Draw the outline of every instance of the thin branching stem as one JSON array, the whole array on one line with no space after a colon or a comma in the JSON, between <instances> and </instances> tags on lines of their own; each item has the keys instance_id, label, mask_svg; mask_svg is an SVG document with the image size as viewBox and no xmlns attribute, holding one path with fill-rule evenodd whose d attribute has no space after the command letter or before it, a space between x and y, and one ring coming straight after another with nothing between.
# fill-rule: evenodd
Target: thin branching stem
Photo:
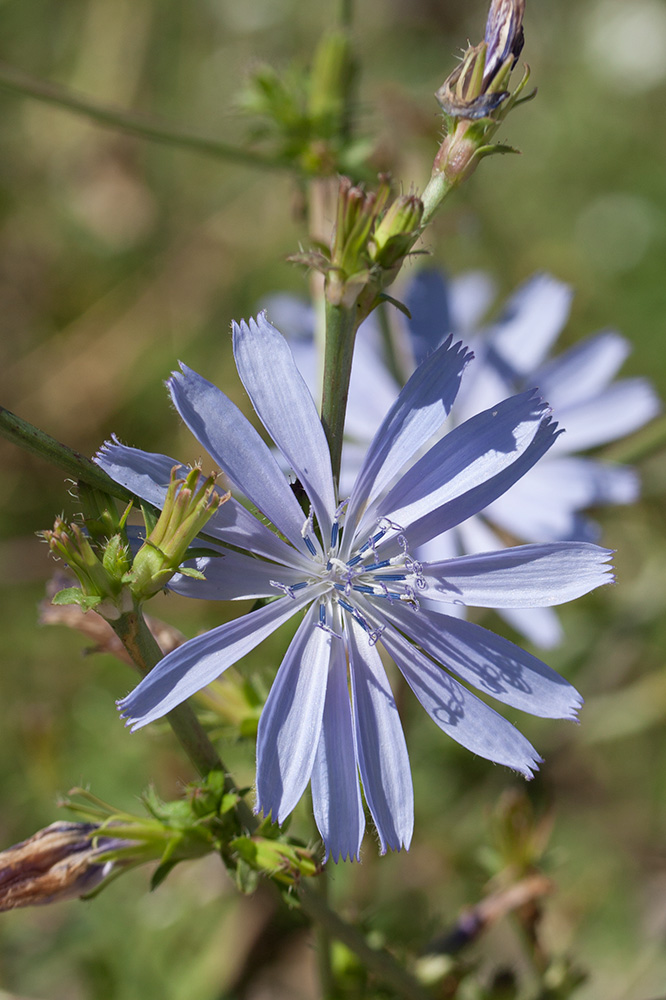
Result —
<instances>
[{"instance_id":1,"label":"thin branching stem","mask_svg":"<svg viewBox=\"0 0 666 1000\"><path fill-rule=\"evenodd\" d=\"M3 407L0 407L0 434L13 443L25 450L40 457L59 468L74 480L83 482L90 486L125 502L132 500L132 494L123 487L115 482L98 466L85 456L61 443L43 431Z\"/></svg>"},{"instance_id":2,"label":"thin branching stem","mask_svg":"<svg viewBox=\"0 0 666 1000\"><path fill-rule=\"evenodd\" d=\"M90 99L57 83L41 79L0 61L0 88L56 106L86 117L101 125L117 129L143 138L219 158L242 165L262 169L295 171L295 165L282 159L268 156L211 138L205 137L173 125L168 122L139 113L113 107Z\"/></svg>"},{"instance_id":3,"label":"thin branching stem","mask_svg":"<svg viewBox=\"0 0 666 1000\"><path fill-rule=\"evenodd\" d=\"M330 936L341 942L357 956L363 965L368 970L405 1000L433 1000L425 989L387 950L372 948L361 933L341 918L331 909L322 895L307 882L303 880L298 885L297 892L302 907L311 919L324 928Z\"/></svg>"}]
</instances>

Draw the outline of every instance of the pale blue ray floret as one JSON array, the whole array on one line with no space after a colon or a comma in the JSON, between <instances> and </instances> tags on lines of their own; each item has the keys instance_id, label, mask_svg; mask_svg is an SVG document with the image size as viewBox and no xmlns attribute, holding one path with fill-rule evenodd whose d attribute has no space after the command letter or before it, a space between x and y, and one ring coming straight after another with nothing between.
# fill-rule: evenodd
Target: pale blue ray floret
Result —
<instances>
[{"instance_id":1,"label":"pale blue ray floret","mask_svg":"<svg viewBox=\"0 0 666 1000\"><path fill-rule=\"evenodd\" d=\"M282 661L260 719L257 744L256 808L282 823L311 783L315 817L329 858L358 858L365 825L359 780L383 850L410 846L413 823L413 798L409 760L398 713L379 650L389 655L437 726L474 753L531 777L541 758L518 730L470 691L467 684L511 706L541 717L574 719L582 700L573 687L539 659L483 628L446 613L461 604L485 607L541 607L571 600L610 580L607 551L587 542L535 544L427 563L415 559L416 548L482 510L509 489L554 443L559 435L545 403L531 390L502 401L436 439L456 397L470 352L450 339L427 356L398 395L372 441L348 496L340 498L332 474L328 445L317 409L285 339L264 317L232 327L238 373L259 418L308 495L309 511L303 510L270 448L237 407L216 387L185 366L168 381L172 401L186 424L258 516L232 497L210 519L205 532L219 541L220 556L195 559L206 580L175 576L170 586L182 594L209 599L276 598L267 604L187 642L164 658L119 705L133 729L159 718L230 667L295 614L303 617ZM158 507L163 500L175 460L110 442L95 459L117 481Z\"/></svg>"},{"instance_id":2,"label":"pale blue ray floret","mask_svg":"<svg viewBox=\"0 0 666 1000\"><path fill-rule=\"evenodd\" d=\"M632 433L654 417L662 407L651 383L645 378L615 378L631 347L616 331L604 331L587 338L554 358L548 357L568 318L572 297L571 288L547 274L536 274L512 295L495 321L484 326L481 321L493 297L490 279L482 272L470 272L450 281L436 270L424 269L406 284L402 293L411 318L393 312L396 357L407 374L449 335L465 337L475 354L474 362L467 367L449 419L455 425L520 390L537 386L564 431L541 460L478 516L470 517L445 534L430 540L422 557L429 559L501 548L508 536L518 541L598 540L598 526L582 513L589 507L636 502L640 483L634 469L587 455L589 450ZM350 385L341 478L343 490L351 487L369 444L401 387L388 367L374 314L359 331ZM279 295L265 299L270 317L293 335L293 349L298 364L311 387L316 383L313 310L293 296ZM551 608L500 608L500 613L512 626L541 647L552 647L562 640L562 629Z\"/></svg>"}]
</instances>

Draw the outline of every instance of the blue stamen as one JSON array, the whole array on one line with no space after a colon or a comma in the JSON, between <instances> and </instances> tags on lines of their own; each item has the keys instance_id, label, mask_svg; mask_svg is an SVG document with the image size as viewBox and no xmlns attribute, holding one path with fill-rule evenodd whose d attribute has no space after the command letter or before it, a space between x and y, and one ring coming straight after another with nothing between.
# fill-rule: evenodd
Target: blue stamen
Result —
<instances>
[{"instance_id":1,"label":"blue stamen","mask_svg":"<svg viewBox=\"0 0 666 1000\"><path fill-rule=\"evenodd\" d=\"M316 556L317 552L313 542L312 541L309 536L305 536L304 539L306 546L311 554L311 555Z\"/></svg>"},{"instance_id":2,"label":"blue stamen","mask_svg":"<svg viewBox=\"0 0 666 1000\"><path fill-rule=\"evenodd\" d=\"M385 559L372 564L366 566L365 571L367 572L386 567L392 564L389 559Z\"/></svg>"},{"instance_id":3,"label":"blue stamen","mask_svg":"<svg viewBox=\"0 0 666 1000\"><path fill-rule=\"evenodd\" d=\"M404 581L408 577L404 574L384 574L379 578L383 581Z\"/></svg>"}]
</instances>

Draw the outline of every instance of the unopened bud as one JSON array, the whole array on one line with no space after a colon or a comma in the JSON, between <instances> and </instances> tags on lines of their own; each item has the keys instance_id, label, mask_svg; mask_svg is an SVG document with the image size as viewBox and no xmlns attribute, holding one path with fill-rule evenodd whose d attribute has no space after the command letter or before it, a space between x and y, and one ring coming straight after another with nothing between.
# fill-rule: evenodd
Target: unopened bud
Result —
<instances>
[{"instance_id":1,"label":"unopened bud","mask_svg":"<svg viewBox=\"0 0 666 1000\"><path fill-rule=\"evenodd\" d=\"M187 558L188 548L216 510L229 498L230 493L222 494L215 489L215 476L204 478L198 468L192 469L184 479L177 478L174 467L162 511L153 530L135 557L127 581L135 600L143 601L163 589L177 571L196 575L196 571L182 570L181 565Z\"/></svg>"},{"instance_id":2,"label":"unopened bud","mask_svg":"<svg viewBox=\"0 0 666 1000\"><path fill-rule=\"evenodd\" d=\"M390 270L400 265L413 244L419 228L423 214L423 204L420 198L413 195L402 195L395 199L376 228L373 238L373 261L380 265L383 269Z\"/></svg>"},{"instance_id":3,"label":"unopened bud","mask_svg":"<svg viewBox=\"0 0 666 1000\"><path fill-rule=\"evenodd\" d=\"M116 618L120 612L122 603L122 579L130 565L127 547L122 536L114 536L107 543L100 558L84 531L76 524L66 522L58 516L52 529L41 534L55 555L62 557L79 581L80 587L69 588L54 596L55 604L77 603L85 610L94 608L107 617Z\"/></svg>"}]
</instances>

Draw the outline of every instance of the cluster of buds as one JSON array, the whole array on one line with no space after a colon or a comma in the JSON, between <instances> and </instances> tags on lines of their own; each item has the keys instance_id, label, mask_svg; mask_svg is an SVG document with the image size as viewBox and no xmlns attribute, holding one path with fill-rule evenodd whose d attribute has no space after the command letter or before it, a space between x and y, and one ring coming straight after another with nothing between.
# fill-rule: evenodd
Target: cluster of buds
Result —
<instances>
[{"instance_id":1,"label":"cluster of buds","mask_svg":"<svg viewBox=\"0 0 666 1000\"><path fill-rule=\"evenodd\" d=\"M133 557L127 521L131 506L118 518L108 497L101 497L96 491L84 490L80 495L88 514L84 513L85 528L57 517L53 529L42 533L53 553L63 559L79 581L79 586L67 588L54 596L53 603L59 605L75 603L87 611L93 609L108 621L113 622L164 588L176 572L201 577L197 570L182 566L183 562L202 553L190 546L217 508L230 496L216 490L214 475L204 479L199 469L193 468L181 479L173 469L163 509L154 522L148 536ZM151 515L144 509L148 524Z\"/></svg>"},{"instance_id":2,"label":"cluster of buds","mask_svg":"<svg viewBox=\"0 0 666 1000\"><path fill-rule=\"evenodd\" d=\"M183 798L165 803L151 788L142 797L148 815L141 816L119 811L83 789L73 789L64 805L83 819L76 822L56 822L0 853L0 911L93 896L124 871L151 862L156 865L151 880L151 889L160 884L176 864L213 853L219 855L239 886L248 892L254 889L260 876L271 878L281 887L289 887L301 878L317 875L322 870L311 850L286 838L277 826L266 820L249 836L241 829L236 809L240 793L227 790L225 773L213 770L207 777L186 787Z\"/></svg>"},{"instance_id":3,"label":"cluster of buds","mask_svg":"<svg viewBox=\"0 0 666 1000\"><path fill-rule=\"evenodd\" d=\"M390 178L382 175L376 192L354 185L348 177L340 178L336 214L336 221L330 247L291 258L316 269L325 275L325 293L330 305L359 310L359 323L373 309L395 277L418 236L424 206L416 194L400 195L391 200Z\"/></svg>"},{"instance_id":4,"label":"cluster of buds","mask_svg":"<svg viewBox=\"0 0 666 1000\"><path fill-rule=\"evenodd\" d=\"M459 183L471 174L481 157L493 152L510 152L510 146L489 145L489 141L501 122L515 105L529 78L529 67L513 93L509 89L510 78L523 47L524 37L522 22L526 0L492 0L487 21L484 41L467 49L460 64L449 76L437 92L436 97L444 113L447 129L447 133L435 160L433 174L442 173L450 185Z\"/></svg>"}]
</instances>

